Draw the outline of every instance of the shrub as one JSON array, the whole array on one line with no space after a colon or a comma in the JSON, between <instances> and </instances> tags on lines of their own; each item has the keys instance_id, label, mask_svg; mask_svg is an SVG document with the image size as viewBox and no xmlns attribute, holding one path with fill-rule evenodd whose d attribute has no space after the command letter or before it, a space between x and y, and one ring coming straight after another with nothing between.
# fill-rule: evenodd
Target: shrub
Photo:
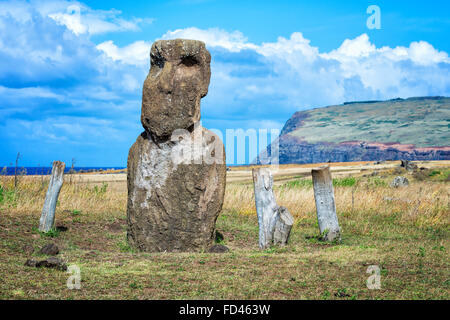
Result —
<instances>
[{"instance_id":1,"label":"shrub","mask_svg":"<svg viewBox=\"0 0 450 320\"><path fill-rule=\"evenodd\" d=\"M101 195L106 193L108 185L106 182L103 182L101 187L99 188L98 186L94 186L93 190L97 195Z\"/></svg>"},{"instance_id":2,"label":"shrub","mask_svg":"<svg viewBox=\"0 0 450 320\"><path fill-rule=\"evenodd\" d=\"M384 180L378 177L374 177L376 178L369 178L367 182L369 187L386 187L389 185Z\"/></svg>"},{"instance_id":3,"label":"shrub","mask_svg":"<svg viewBox=\"0 0 450 320\"><path fill-rule=\"evenodd\" d=\"M312 187L312 180L306 179L297 179L299 180L295 180L289 181L284 184L283 185L284 188L307 188Z\"/></svg>"},{"instance_id":4,"label":"shrub","mask_svg":"<svg viewBox=\"0 0 450 320\"><path fill-rule=\"evenodd\" d=\"M354 186L355 185L357 180L356 179L355 177L346 177L342 178L339 178L333 179L333 186L346 187Z\"/></svg>"},{"instance_id":5,"label":"shrub","mask_svg":"<svg viewBox=\"0 0 450 320\"><path fill-rule=\"evenodd\" d=\"M436 175L440 175L442 173L438 170L432 170L429 174L430 177L432 177Z\"/></svg>"}]
</instances>

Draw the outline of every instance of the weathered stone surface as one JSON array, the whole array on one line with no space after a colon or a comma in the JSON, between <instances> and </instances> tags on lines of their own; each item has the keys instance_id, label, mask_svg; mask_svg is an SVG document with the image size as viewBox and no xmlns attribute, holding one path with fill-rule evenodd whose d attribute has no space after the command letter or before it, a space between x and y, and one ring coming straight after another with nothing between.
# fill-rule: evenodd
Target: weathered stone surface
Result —
<instances>
[{"instance_id":1,"label":"weathered stone surface","mask_svg":"<svg viewBox=\"0 0 450 320\"><path fill-rule=\"evenodd\" d=\"M36 267L36 266L38 262L37 260L31 259L27 259L27 260L24 265L27 266L32 267Z\"/></svg>"},{"instance_id":2,"label":"weathered stone surface","mask_svg":"<svg viewBox=\"0 0 450 320\"><path fill-rule=\"evenodd\" d=\"M191 163L178 163L172 158L181 142L168 140L157 144L147 132L142 133L130 150L128 158L128 201L127 208L128 230L128 238L130 245L144 251L197 251L206 250L213 244L215 236L215 222L222 208L225 189L225 179L226 171L224 146L217 136L201 126L197 126L190 136L200 135L202 148L211 157L211 153L218 155L221 163L204 163L209 159L194 151Z\"/></svg>"},{"instance_id":3,"label":"weathered stone surface","mask_svg":"<svg viewBox=\"0 0 450 320\"><path fill-rule=\"evenodd\" d=\"M398 176L396 177L395 177L391 184L391 187L397 188L400 187L408 186L409 184L409 182L407 178L402 176Z\"/></svg>"},{"instance_id":4,"label":"weathered stone surface","mask_svg":"<svg viewBox=\"0 0 450 320\"><path fill-rule=\"evenodd\" d=\"M226 170L224 146L219 137L200 125L200 99L207 94L210 77L210 55L203 42L192 40L177 39L156 41L151 48L151 69L145 81L143 91L141 122L145 130L129 150L127 175L128 189L127 219L128 225L128 238L130 245L144 251L197 251L208 250L214 242L215 234L215 223L222 207L225 188L225 178Z\"/></svg>"},{"instance_id":5,"label":"weathered stone surface","mask_svg":"<svg viewBox=\"0 0 450 320\"><path fill-rule=\"evenodd\" d=\"M177 39L175 40L164 40L156 41L152 46L150 55L151 61L151 69L144 83L142 103L141 122L144 128L153 135L157 137L169 137L175 129L186 129L191 127L200 120L200 99L207 95L210 78L210 63L211 57L203 42L194 40Z\"/></svg>"},{"instance_id":6,"label":"weathered stone surface","mask_svg":"<svg viewBox=\"0 0 450 320\"><path fill-rule=\"evenodd\" d=\"M38 251L42 254L49 255L56 255L59 253L59 249L57 245L53 243L49 243L40 249L42 250Z\"/></svg>"}]
</instances>

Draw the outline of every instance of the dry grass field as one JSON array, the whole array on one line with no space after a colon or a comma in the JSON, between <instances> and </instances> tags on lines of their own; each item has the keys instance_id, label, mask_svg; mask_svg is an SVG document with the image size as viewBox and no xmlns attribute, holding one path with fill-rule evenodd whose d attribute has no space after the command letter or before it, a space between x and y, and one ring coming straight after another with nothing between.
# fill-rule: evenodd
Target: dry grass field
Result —
<instances>
[{"instance_id":1,"label":"dry grass field","mask_svg":"<svg viewBox=\"0 0 450 320\"><path fill-rule=\"evenodd\" d=\"M319 165L283 165L274 173L276 197L279 205L286 206L296 219L289 244L282 248L258 249L258 229L250 167L233 167L227 174L227 185L223 211L217 222L217 229L223 236L219 241L230 248L229 253L143 253L133 251L126 242L126 174L94 174L66 175L56 211L56 225L64 225L69 229L64 232L55 230L47 234L40 233L37 229L49 177L31 176L19 177L18 188L14 190L13 177L0 176L0 299L450 299L449 249L450 241L449 173L450 161L414 162L421 170L409 172L399 167L399 160L378 164L371 162L345 163L331 163L338 217L343 234L341 243L325 243L318 240L318 228L310 172L311 168ZM75 264L81 268L81 290L69 290L66 285L68 273L52 269L25 267L24 263L29 257L44 258L37 251L48 242L55 242L61 249L59 255L70 265ZM378 265L381 271L381 289L369 290L366 285L368 265ZM411 185L401 188L391 188L390 183L397 174L407 177Z\"/></svg>"}]
</instances>

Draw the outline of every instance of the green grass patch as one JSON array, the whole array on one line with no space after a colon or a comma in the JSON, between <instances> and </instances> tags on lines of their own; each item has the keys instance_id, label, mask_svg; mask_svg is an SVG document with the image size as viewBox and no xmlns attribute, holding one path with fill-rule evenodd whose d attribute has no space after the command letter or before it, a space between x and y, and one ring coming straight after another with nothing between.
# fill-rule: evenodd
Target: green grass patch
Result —
<instances>
[{"instance_id":1,"label":"green grass patch","mask_svg":"<svg viewBox=\"0 0 450 320\"><path fill-rule=\"evenodd\" d=\"M313 184L312 185L312 180L308 179L297 179L299 180L294 180L288 181L281 186L284 188L311 188Z\"/></svg>"},{"instance_id":2,"label":"green grass patch","mask_svg":"<svg viewBox=\"0 0 450 320\"><path fill-rule=\"evenodd\" d=\"M58 237L60 235L60 231L59 230L55 228L51 228L48 232L44 232L40 231L37 227L33 227L32 230L33 233L41 235L41 237L45 237L54 238Z\"/></svg>"},{"instance_id":3,"label":"green grass patch","mask_svg":"<svg viewBox=\"0 0 450 320\"><path fill-rule=\"evenodd\" d=\"M354 177L346 177L342 178L337 178L333 179L333 186L338 187L349 187L353 186L357 183L357 179Z\"/></svg>"},{"instance_id":4,"label":"green grass patch","mask_svg":"<svg viewBox=\"0 0 450 320\"><path fill-rule=\"evenodd\" d=\"M8 206L16 206L17 194L14 189L9 189L0 185L0 204L5 204Z\"/></svg>"},{"instance_id":5,"label":"green grass patch","mask_svg":"<svg viewBox=\"0 0 450 320\"><path fill-rule=\"evenodd\" d=\"M314 185L311 179L297 179L295 180L288 181L281 186L283 188L310 188ZM333 186L338 187L349 187L353 186L357 184L357 178L353 177L345 177L341 178L334 178L333 181Z\"/></svg>"}]
</instances>

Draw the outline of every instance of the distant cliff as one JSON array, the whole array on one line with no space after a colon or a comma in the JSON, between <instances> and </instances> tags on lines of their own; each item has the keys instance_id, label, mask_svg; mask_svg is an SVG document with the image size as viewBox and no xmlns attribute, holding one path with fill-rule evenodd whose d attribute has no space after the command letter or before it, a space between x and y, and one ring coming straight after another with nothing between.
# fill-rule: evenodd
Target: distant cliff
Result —
<instances>
[{"instance_id":1,"label":"distant cliff","mask_svg":"<svg viewBox=\"0 0 450 320\"><path fill-rule=\"evenodd\" d=\"M417 97L419 98L397 99L381 101L346 102L342 105L332 106L297 112L286 122L278 139L279 147L279 163L305 163L386 160L450 160L450 98L444 97ZM271 146L267 149L270 155Z\"/></svg>"}]
</instances>

